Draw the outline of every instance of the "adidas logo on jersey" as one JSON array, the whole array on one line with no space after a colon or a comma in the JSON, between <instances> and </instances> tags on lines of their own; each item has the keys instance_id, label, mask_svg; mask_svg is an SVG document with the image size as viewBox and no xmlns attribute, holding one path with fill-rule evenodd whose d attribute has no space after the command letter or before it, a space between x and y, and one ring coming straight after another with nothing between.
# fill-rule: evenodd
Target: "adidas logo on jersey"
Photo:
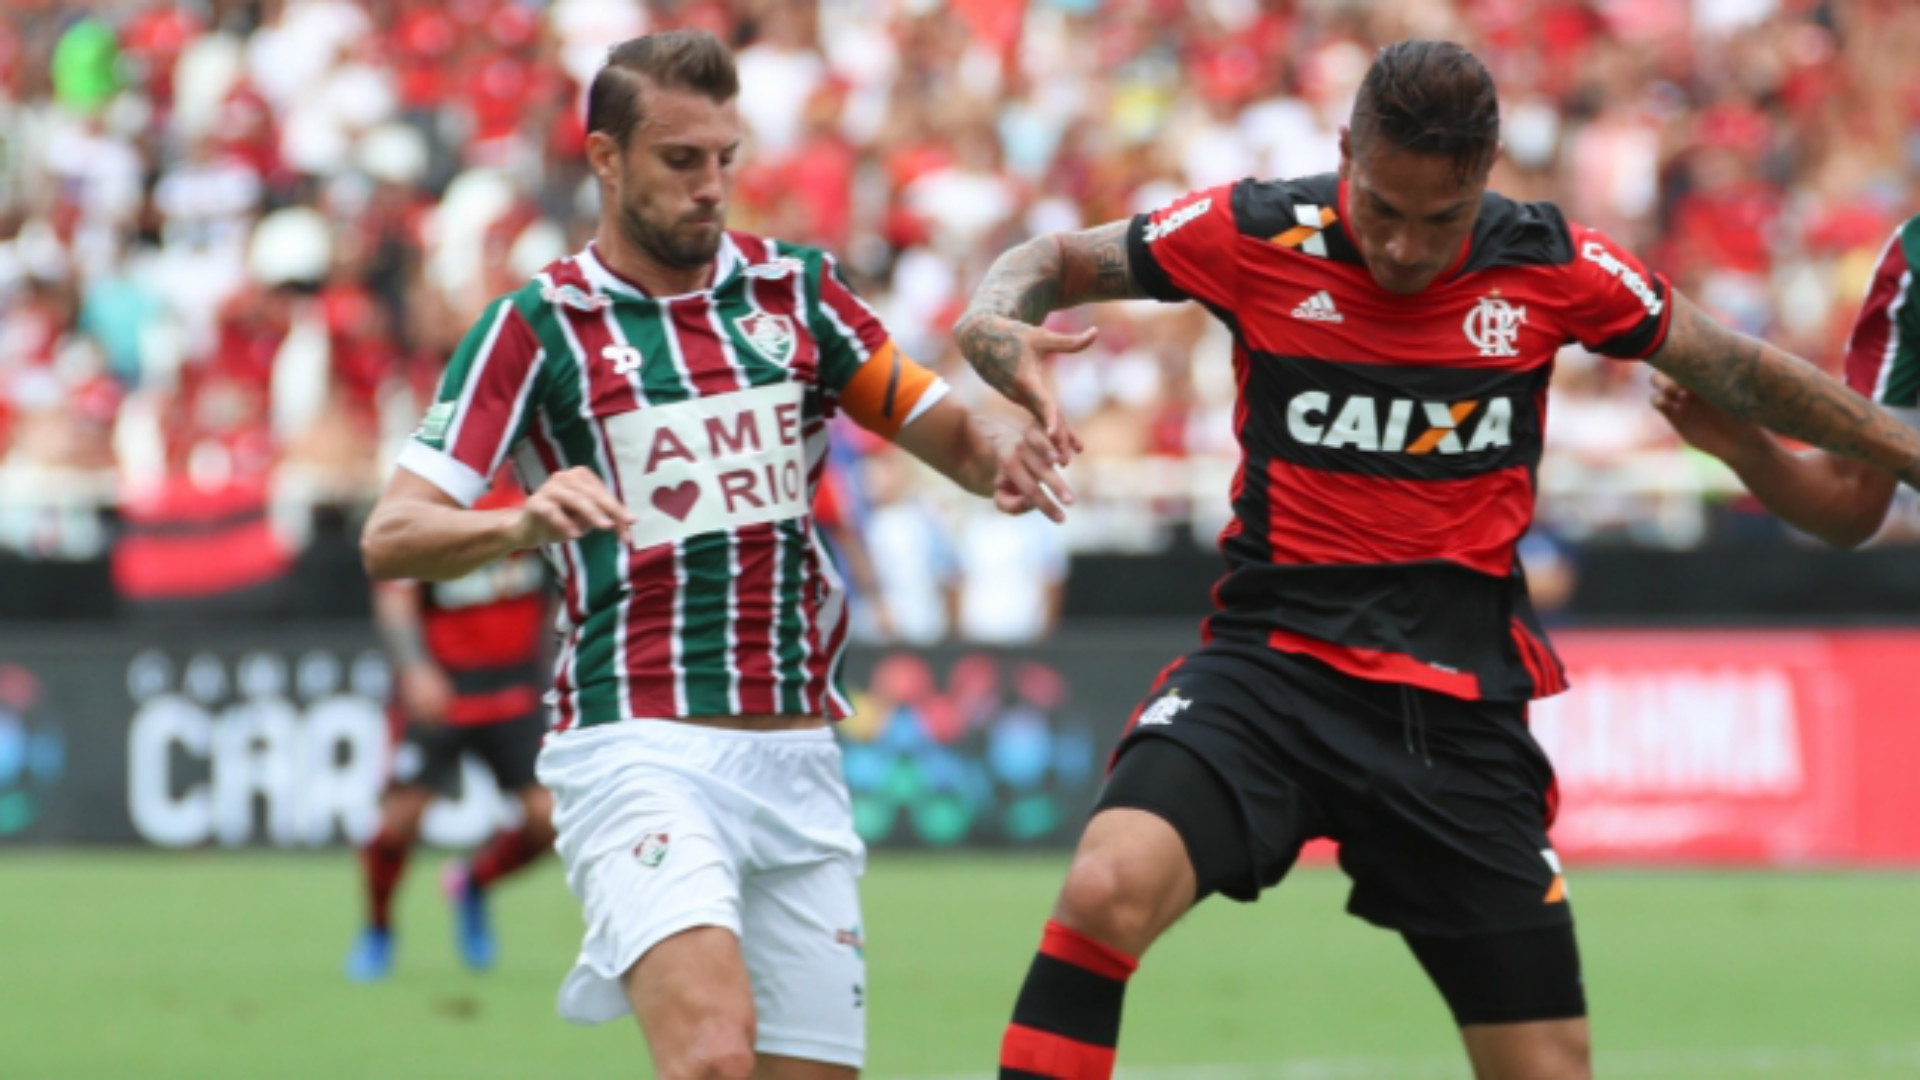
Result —
<instances>
[{"instance_id":1,"label":"adidas logo on jersey","mask_svg":"<svg viewBox=\"0 0 1920 1080\"><path fill-rule=\"evenodd\" d=\"M1292 312L1293 318L1330 323L1344 323L1344 317L1337 309L1327 290L1321 290L1297 306Z\"/></svg>"}]
</instances>

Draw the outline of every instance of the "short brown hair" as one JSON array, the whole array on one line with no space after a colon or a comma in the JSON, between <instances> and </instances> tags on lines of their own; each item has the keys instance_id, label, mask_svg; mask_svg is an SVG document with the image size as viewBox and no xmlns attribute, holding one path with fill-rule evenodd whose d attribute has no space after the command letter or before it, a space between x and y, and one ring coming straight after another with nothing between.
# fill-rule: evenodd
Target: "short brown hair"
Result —
<instances>
[{"instance_id":1,"label":"short brown hair","mask_svg":"<svg viewBox=\"0 0 1920 1080\"><path fill-rule=\"evenodd\" d=\"M1356 96L1350 125L1353 141L1359 145L1377 134L1384 137L1396 148L1418 154L1449 158L1463 180L1490 165L1499 141L1499 107L1493 79L1483 64L1467 50L1452 42L1409 39L1380 49Z\"/></svg>"},{"instance_id":2,"label":"short brown hair","mask_svg":"<svg viewBox=\"0 0 1920 1080\"><path fill-rule=\"evenodd\" d=\"M642 121L640 82L643 78L659 88L700 92L718 103L730 100L738 94L738 77L732 53L716 36L704 30L684 29L647 35L621 43L609 51L608 59L595 76L588 93L587 132L605 132L623 146Z\"/></svg>"}]
</instances>

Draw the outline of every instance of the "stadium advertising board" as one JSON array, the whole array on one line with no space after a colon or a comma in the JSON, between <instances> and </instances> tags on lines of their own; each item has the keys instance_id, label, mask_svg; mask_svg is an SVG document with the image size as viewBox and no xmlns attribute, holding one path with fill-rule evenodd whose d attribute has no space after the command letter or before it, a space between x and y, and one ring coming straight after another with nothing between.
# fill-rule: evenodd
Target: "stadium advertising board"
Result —
<instances>
[{"instance_id":1,"label":"stadium advertising board","mask_svg":"<svg viewBox=\"0 0 1920 1080\"><path fill-rule=\"evenodd\" d=\"M376 824L376 799L386 777L388 667L361 626L263 627L245 634L180 630L150 635L134 630L7 636L0 647L0 841L145 843L163 847L238 846L316 847L365 837ZM430 842L460 846L483 840L503 812L503 802L482 768L469 762L458 799L437 802L422 825Z\"/></svg>"},{"instance_id":2,"label":"stadium advertising board","mask_svg":"<svg viewBox=\"0 0 1920 1080\"><path fill-rule=\"evenodd\" d=\"M1532 725L1558 768L1562 799L1555 846L1572 861L1920 863L1920 731L1903 674L1920 654L1920 631L1565 632L1557 636L1576 688L1533 707ZM385 773L387 668L362 625L271 625L244 632L106 630L0 634L0 844L101 842L180 847L265 845L292 848L332 845L367 835ZM1071 843L1094 796L1113 742L1155 672L1192 642L1190 626L1172 624L1135 633L1068 633L1027 649L853 650L847 670L858 711L840 730L858 830L875 847L1056 846ZM424 826L431 842L457 847L479 841L508 810L482 768L469 762L459 799L435 804Z\"/></svg>"}]
</instances>

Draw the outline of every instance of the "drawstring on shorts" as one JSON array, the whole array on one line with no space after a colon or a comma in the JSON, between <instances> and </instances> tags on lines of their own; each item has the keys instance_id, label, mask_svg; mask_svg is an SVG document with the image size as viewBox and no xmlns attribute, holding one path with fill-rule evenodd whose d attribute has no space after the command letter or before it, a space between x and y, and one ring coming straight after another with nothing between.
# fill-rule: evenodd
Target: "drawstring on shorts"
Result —
<instances>
[{"instance_id":1,"label":"drawstring on shorts","mask_svg":"<svg viewBox=\"0 0 1920 1080\"><path fill-rule=\"evenodd\" d=\"M1403 707L1403 734L1408 755L1416 754L1416 736L1418 744L1417 752L1427 767L1433 767L1427 737L1426 725L1416 689L1403 684L1400 688Z\"/></svg>"}]
</instances>

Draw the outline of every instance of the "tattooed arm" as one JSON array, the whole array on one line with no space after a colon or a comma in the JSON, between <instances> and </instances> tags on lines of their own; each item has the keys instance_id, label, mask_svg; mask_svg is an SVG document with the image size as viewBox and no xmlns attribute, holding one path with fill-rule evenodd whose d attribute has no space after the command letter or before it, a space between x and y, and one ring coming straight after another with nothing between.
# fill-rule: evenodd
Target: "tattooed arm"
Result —
<instances>
[{"instance_id":1,"label":"tattooed arm","mask_svg":"<svg viewBox=\"0 0 1920 1080\"><path fill-rule=\"evenodd\" d=\"M997 259L975 291L968 308L954 328L954 340L975 370L998 392L1029 410L1043 427L1062 461L1079 445L1066 428L1041 369L1041 358L1049 354L1078 351L1094 341L1094 329L1070 336L1038 327L1050 313L1085 303L1145 296L1133 279L1127 251L1127 221L1119 221L1080 232L1044 234L1015 247Z\"/></svg>"},{"instance_id":2,"label":"tattooed arm","mask_svg":"<svg viewBox=\"0 0 1920 1080\"><path fill-rule=\"evenodd\" d=\"M1676 291L1670 295L1675 307L1667 340L1647 361L1687 390L1725 411L1797 440L1818 446L1894 474L1909 485L1920 486L1920 435L1898 419L1813 366L1767 344L1724 327Z\"/></svg>"}]
</instances>

